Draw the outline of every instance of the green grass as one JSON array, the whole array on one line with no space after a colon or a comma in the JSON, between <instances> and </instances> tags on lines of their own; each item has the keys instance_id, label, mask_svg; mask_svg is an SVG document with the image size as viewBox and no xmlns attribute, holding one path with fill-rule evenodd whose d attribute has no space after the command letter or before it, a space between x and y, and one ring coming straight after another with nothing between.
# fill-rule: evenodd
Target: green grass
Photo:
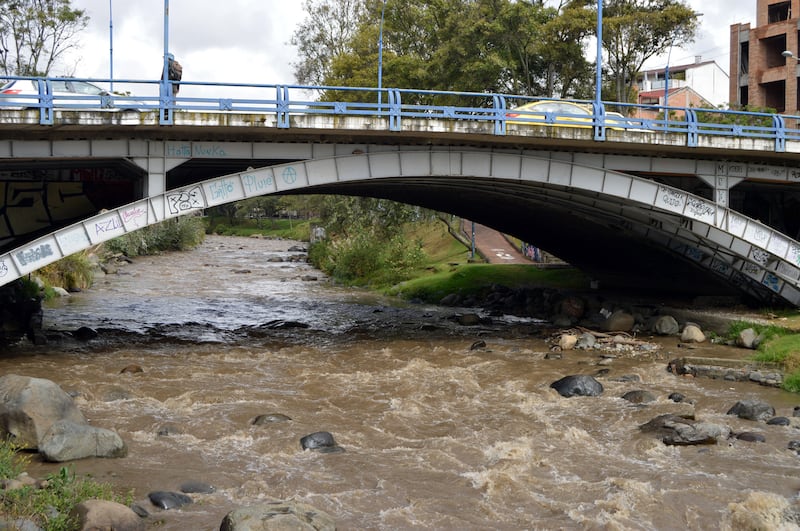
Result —
<instances>
[{"instance_id":1,"label":"green grass","mask_svg":"<svg viewBox=\"0 0 800 531\"><path fill-rule=\"evenodd\" d=\"M759 345L758 350L752 357L754 361L779 365L783 369L784 375L782 388L791 392L800 392L800 334L791 329L774 325L766 325L744 321L738 321L731 324L729 331L729 338L736 338L741 331L750 327L758 334L764 336L764 341Z\"/></svg>"},{"instance_id":2,"label":"green grass","mask_svg":"<svg viewBox=\"0 0 800 531\"><path fill-rule=\"evenodd\" d=\"M317 220L297 219L276 219L254 220L237 220L236 225L229 225L226 217L211 217L206 220L208 232L223 235L248 237L258 234L271 237L277 237L301 241L308 241L310 237L312 224Z\"/></svg>"},{"instance_id":3,"label":"green grass","mask_svg":"<svg viewBox=\"0 0 800 531\"><path fill-rule=\"evenodd\" d=\"M409 299L414 298L429 302L437 302L447 295L453 293L465 296L473 295L481 296L487 293L493 285L502 285L514 288L519 287L550 287L558 289L580 289L588 287L588 278L581 272L573 268L555 269L541 269L534 265L516 264L461 264L448 267L444 270L437 270L427 275L401 283L386 290L387 294L400 296Z\"/></svg>"},{"instance_id":4,"label":"green grass","mask_svg":"<svg viewBox=\"0 0 800 531\"><path fill-rule=\"evenodd\" d=\"M31 486L10 490L0 490L0 519L16 520L21 518L35 521L44 531L71 531L77 529L77 523L69 518L69 513L76 504L88 499L103 499L129 505L133 499L132 492L123 497L115 494L109 485L96 482L89 478L79 478L68 467L61 467L58 473L47 476L45 488L36 488ZM30 455L21 453L17 447L8 440L0 441L0 480L16 478L24 471L30 461Z\"/></svg>"}]
</instances>

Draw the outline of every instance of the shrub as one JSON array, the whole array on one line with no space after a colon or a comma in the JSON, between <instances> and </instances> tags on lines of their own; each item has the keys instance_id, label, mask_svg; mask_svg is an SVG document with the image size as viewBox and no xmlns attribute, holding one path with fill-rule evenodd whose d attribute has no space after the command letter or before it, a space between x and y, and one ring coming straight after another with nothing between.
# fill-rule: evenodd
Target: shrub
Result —
<instances>
[{"instance_id":1,"label":"shrub","mask_svg":"<svg viewBox=\"0 0 800 531\"><path fill-rule=\"evenodd\" d=\"M0 514L11 520L22 518L34 521L45 531L63 531L76 529L76 523L69 518L69 513L74 506L87 499L101 499L110 500L129 505L133 497L131 493L123 497L114 493L109 485L95 482L88 478L78 478L68 467L62 467L58 473L48 475L46 485L43 489L31 486L10 490L0 490ZM0 479L10 479L18 477L25 469L31 460L28 454L19 454L19 448L9 440L0 440Z\"/></svg>"},{"instance_id":2,"label":"shrub","mask_svg":"<svg viewBox=\"0 0 800 531\"><path fill-rule=\"evenodd\" d=\"M205 228L203 220L196 216L182 216L159 223L127 234L105 243L104 247L107 252L123 254L130 257L153 254L166 251L180 251L194 248L202 242L205 235Z\"/></svg>"},{"instance_id":3,"label":"shrub","mask_svg":"<svg viewBox=\"0 0 800 531\"><path fill-rule=\"evenodd\" d=\"M361 280L366 280L377 272L382 266L380 254L381 252L380 245L367 235L360 234L352 238L338 242L334 250L332 276L338 280L349 283Z\"/></svg>"},{"instance_id":4,"label":"shrub","mask_svg":"<svg viewBox=\"0 0 800 531\"><path fill-rule=\"evenodd\" d=\"M22 449L9 440L0 443L0 479L9 479L16 478L20 473L24 471L30 460L29 456L25 455L19 456L18 451Z\"/></svg>"},{"instance_id":5,"label":"shrub","mask_svg":"<svg viewBox=\"0 0 800 531\"><path fill-rule=\"evenodd\" d=\"M66 257L58 261L48 265L40 269L37 274L44 281L47 286L59 286L69 290L84 289L90 287L93 281L93 266L88 257L88 253L84 251Z\"/></svg>"}]
</instances>

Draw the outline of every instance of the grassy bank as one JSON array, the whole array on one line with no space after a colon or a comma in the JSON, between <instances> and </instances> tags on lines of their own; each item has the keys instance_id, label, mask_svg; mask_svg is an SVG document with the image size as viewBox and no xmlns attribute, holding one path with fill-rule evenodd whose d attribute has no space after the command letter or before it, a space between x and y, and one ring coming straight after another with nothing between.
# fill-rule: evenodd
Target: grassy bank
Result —
<instances>
[{"instance_id":1,"label":"grassy bank","mask_svg":"<svg viewBox=\"0 0 800 531\"><path fill-rule=\"evenodd\" d=\"M122 496L115 493L109 485L96 482L89 478L79 478L67 467L62 467L58 473L49 475L37 484L26 484L18 487L0 490L0 528L4 529L2 520L7 520L11 529L16 529L15 521L22 519L31 521L46 531L70 531L78 529L77 522L70 518L70 511L80 502L90 499L109 500L128 505L132 502L132 493ZM30 461L30 454L23 453L8 440L0 440L0 481L13 480L22 476Z\"/></svg>"},{"instance_id":2,"label":"grassy bank","mask_svg":"<svg viewBox=\"0 0 800 531\"><path fill-rule=\"evenodd\" d=\"M588 284L588 279L579 271L571 268L557 269L541 269L533 265L511 264L436 264L416 278L401 283L384 290L387 294L399 296L408 299L417 299L429 302L437 302L447 295L453 293L463 296L483 296L494 285L501 285L513 288L526 287L549 287L568 290L585 288Z\"/></svg>"},{"instance_id":3,"label":"grassy bank","mask_svg":"<svg viewBox=\"0 0 800 531\"><path fill-rule=\"evenodd\" d=\"M301 219L289 219L281 218L236 220L236 224L231 224L228 218L221 216L210 216L206 218L207 233L213 234L248 237L259 235L303 241L308 241L312 226L315 220Z\"/></svg>"}]
</instances>

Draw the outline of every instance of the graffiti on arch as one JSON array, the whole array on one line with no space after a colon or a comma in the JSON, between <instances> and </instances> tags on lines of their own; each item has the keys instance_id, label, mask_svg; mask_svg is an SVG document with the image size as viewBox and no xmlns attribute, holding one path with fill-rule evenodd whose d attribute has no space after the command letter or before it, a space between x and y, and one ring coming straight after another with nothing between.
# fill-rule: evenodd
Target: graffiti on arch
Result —
<instances>
[{"instance_id":1,"label":"graffiti on arch","mask_svg":"<svg viewBox=\"0 0 800 531\"><path fill-rule=\"evenodd\" d=\"M167 194L167 206L171 215L179 215L194 210L204 208L205 204L203 198L200 187L198 186L189 189L183 190L173 193Z\"/></svg>"}]
</instances>

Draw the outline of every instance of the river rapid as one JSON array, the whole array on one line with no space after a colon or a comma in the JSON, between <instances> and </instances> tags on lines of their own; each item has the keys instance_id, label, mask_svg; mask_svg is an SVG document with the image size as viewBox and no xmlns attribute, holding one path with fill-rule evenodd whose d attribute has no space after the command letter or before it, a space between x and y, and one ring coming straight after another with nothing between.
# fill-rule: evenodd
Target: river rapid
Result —
<instances>
[{"instance_id":1,"label":"river rapid","mask_svg":"<svg viewBox=\"0 0 800 531\"><path fill-rule=\"evenodd\" d=\"M151 512L147 527L168 530L213 530L230 510L272 499L303 501L331 515L340 529L459 529L463 530L582 529L755 529L748 522L756 515L778 517L798 501L800 457L786 445L800 436L800 429L742 420L725 414L740 399L755 398L771 402L778 415L790 417L799 396L751 383L682 378L666 372L667 360L683 355L676 338L660 339L658 351L602 357L599 352L568 351L559 359L545 359L550 347L541 323L507 317L471 327L452 321L453 308L409 304L334 285L303 261L288 261L300 253L287 250L296 242L211 236L195 251L136 259L117 274L97 279L95 287L45 308L45 326L52 330L73 330L84 325L98 330L101 336L88 342L60 341L39 348L23 343L0 356L0 372L51 379L76 396L77 405L93 425L118 431L129 447L128 457L117 459L84 459L67 464L78 474L87 474L124 492L133 489L135 500ZM765 435L766 444L731 440L708 446L667 446L637 427L662 413L693 413L701 419ZM213 494L192 494L193 505L162 512L147 501L148 491L174 490L190 479L214 485ZM605 368L601 397L562 398L549 385L569 374L595 374ZM301 450L300 438L316 431L329 431L345 452L327 454ZM626 391L645 388L659 399L643 407L620 398ZM726 347L702 345L693 355L745 356ZM63 464L41 463L35 459L29 471L37 476L57 471ZM258 414L285 414L291 421L252 425ZM671 392L680 392L695 403L674 403L667 398ZM139 365L142 373L120 372L129 365ZM479 339L487 346L470 348Z\"/></svg>"}]
</instances>

